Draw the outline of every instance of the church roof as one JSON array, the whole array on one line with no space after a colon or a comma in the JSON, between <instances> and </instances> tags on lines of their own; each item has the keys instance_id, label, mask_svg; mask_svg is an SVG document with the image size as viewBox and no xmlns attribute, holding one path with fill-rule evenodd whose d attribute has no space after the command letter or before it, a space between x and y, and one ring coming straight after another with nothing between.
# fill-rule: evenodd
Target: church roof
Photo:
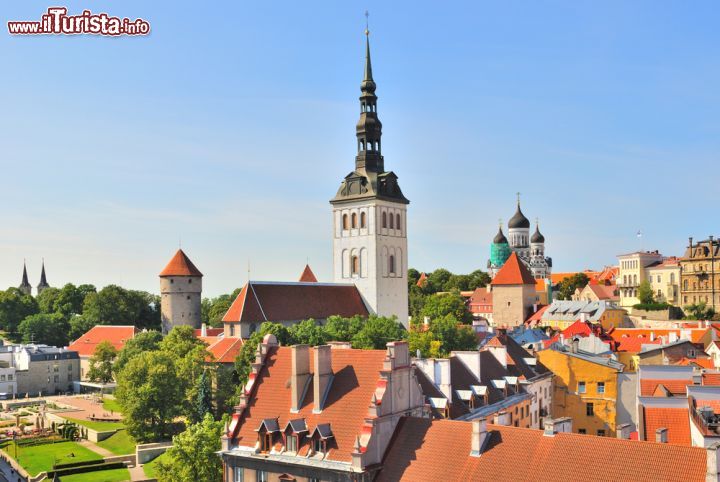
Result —
<instances>
[{"instance_id":1,"label":"church roof","mask_svg":"<svg viewBox=\"0 0 720 482\"><path fill-rule=\"evenodd\" d=\"M501 227L500 226L498 232L496 235L493 240L494 245L495 244L508 244L508 241L503 232Z\"/></svg>"},{"instance_id":2,"label":"church roof","mask_svg":"<svg viewBox=\"0 0 720 482\"><path fill-rule=\"evenodd\" d=\"M38 288L42 288L49 287L49 285L47 281L46 276L44 264L44 260L43 259L40 281L38 287Z\"/></svg>"},{"instance_id":3,"label":"church roof","mask_svg":"<svg viewBox=\"0 0 720 482\"><path fill-rule=\"evenodd\" d=\"M26 265L24 262L23 268L22 281L20 287L22 288L26 288L31 286L28 280L27 269L26 270Z\"/></svg>"},{"instance_id":4,"label":"church roof","mask_svg":"<svg viewBox=\"0 0 720 482\"><path fill-rule=\"evenodd\" d=\"M307 263L299 279L299 282L318 282L318 280L309 266Z\"/></svg>"},{"instance_id":5,"label":"church roof","mask_svg":"<svg viewBox=\"0 0 720 482\"><path fill-rule=\"evenodd\" d=\"M508 226L510 229L519 228L529 228L530 224L529 220L525 217L521 210L519 202L518 203L516 212L513 216L508 222Z\"/></svg>"},{"instance_id":6,"label":"church roof","mask_svg":"<svg viewBox=\"0 0 720 482\"><path fill-rule=\"evenodd\" d=\"M544 243L545 239L543 235L541 234L539 230L539 226L536 226L536 230L535 231L531 237L531 243Z\"/></svg>"},{"instance_id":7,"label":"church roof","mask_svg":"<svg viewBox=\"0 0 720 482\"><path fill-rule=\"evenodd\" d=\"M203 276L202 274L187 256L182 249L178 249L178 250L170 261L159 275L160 277L167 276Z\"/></svg>"},{"instance_id":8,"label":"church roof","mask_svg":"<svg viewBox=\"0 0 720 482\"><path fill-rule=\"evenodd\" d=\"M493 279L491 283L493 286L502 285L520 285L527 284L535 286L535 280L529 269L520 260L515 252L513 252Z\"/></svg>"}]
</instances>

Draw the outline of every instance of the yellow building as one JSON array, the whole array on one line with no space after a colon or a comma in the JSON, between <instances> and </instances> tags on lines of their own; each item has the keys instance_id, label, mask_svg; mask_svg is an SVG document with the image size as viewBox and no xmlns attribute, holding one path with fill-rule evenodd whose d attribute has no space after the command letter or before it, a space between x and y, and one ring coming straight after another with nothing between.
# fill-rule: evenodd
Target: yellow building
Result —
<instances>
[{"instance_id":1,"label":"yellow building","mask_svg":"<svg viewBox=\"0 0 720 482\"><path fill-rule=\"evenodd\" d=\"M618 256L619 262L619 273L617 279L617 286L619 290L620 300L621 307L630 307L641 302L638 297L638 290L641 283L646 280L650 281L646 269L650 265L654 265L663 261L663 256L657 251L635 252Z\"/></svg>"},{"instance_id":2,"label":"yellow building","mask_svg":"<svg viewBox=\"0 0 720 482\"><path fill-rule=\"evenodd\" d=\"M618 375L625 368L622 364L611 359L583 352L561 351L547 349L537 353L538 361L554 374L554 380L552 414L553 418L564 417L572 417L573 432L604 436L615 436L617 421Z\"/></svg>"}]
</instances>

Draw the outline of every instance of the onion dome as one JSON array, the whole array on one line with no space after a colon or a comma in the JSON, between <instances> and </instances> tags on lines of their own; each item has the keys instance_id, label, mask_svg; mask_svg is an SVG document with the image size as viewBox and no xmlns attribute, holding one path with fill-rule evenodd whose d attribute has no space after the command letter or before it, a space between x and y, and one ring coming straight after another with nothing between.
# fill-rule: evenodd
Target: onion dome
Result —
<instances>
[{"instance_id":1,"label":"onion dome","mask_svg":"<svg viewBox=\"0 0 720 482\"><path fill-rule=\"evenodd\" d=\"M517 211L509 221L508 225L509 229L522 228L528 229L530 227L530 223L528 219L524 216L521 210L519 202L518 201Z\"/></svg>"},{"instance_id":2,"label":"onion dome","mask_svg":"<svg viewBox=\"0 0 720 482\"><path fill-rule=\"evenodd\" d=\"M536 230L535 231L531 237L530 242L533 243L544 243L545 239L543 235L539 232L539 226L536 226Z\"/></svg>"},{"instance_id":3,"label":"onion dome","mask_svg":"<svg viewBox=\"0 0 720 482\"><path fill-rule=\"evenodd\" d=\"M495 244L508 244L508 240L507 239L503 233L501 228L500 226L498 232L496 235L493 240L494 245Z\"/></svg>"}]
</instances>

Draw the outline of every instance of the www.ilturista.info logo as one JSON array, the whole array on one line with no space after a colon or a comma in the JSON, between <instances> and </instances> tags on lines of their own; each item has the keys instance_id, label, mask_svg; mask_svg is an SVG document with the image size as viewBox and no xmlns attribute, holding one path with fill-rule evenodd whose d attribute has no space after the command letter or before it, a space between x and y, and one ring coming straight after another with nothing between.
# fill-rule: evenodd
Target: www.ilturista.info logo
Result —
<instances>
[{"instance_id":1,"label":"www.ilturista.info logo","mask_svg":"<svg viewBox=\"0 0 720 482\"><path fill-rule=\"evenodd\" d=\"M8 21L8 32L13 35L26 35L63 34L70 35L85 34L115 36L126 35L147 35L150 31L150 23L140 18L134 20L110 16L105 13L94 14L85 9L80 15L68 16L66 7L50 7L39 21Z\"/></svg>"}]
</instances>

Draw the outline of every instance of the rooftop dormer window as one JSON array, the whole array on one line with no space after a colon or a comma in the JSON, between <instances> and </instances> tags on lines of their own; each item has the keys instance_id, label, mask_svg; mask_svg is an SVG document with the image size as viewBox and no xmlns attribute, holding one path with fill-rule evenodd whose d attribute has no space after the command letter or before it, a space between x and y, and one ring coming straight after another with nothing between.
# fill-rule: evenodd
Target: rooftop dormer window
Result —
<instances>
[{"instance_id":1,"label":"rooftop dormer window","mask_svg":"<svg viewBox=\"0 0 720 482\"><path fill-rule=\"evenodd\" d=\"M334 437L331 429L330 424L319 424L315 429L311 436L311 445L313 452L322 454L326 454L328 450L328 444L330 440Z\"/></svg>"},{"instance_id":2,"label":"rooftop dormer window","mask_svg":"<svg viewBox=\"0 0 720 482\"><path fill-rule=\"evenodd\" d=\"M302 442L302 437L307 434L308 430L304 419L296 419L288 421L283 431L285 442L285 450L288 452L297 452Z\"/></svg>"},{"instance_id":3,"label":"rooftop dormer window","mask_svg":"<svg viewBox=\"0 0 720 482\"><path fill-rule=\"evenodd\" d=\"M271 451L274 444L276 434L280 432L277 418L269 418L262 421L258 429L255 430L258 432L258 441L260 452L267 452Z\"/></svg>"}]
</instances>

